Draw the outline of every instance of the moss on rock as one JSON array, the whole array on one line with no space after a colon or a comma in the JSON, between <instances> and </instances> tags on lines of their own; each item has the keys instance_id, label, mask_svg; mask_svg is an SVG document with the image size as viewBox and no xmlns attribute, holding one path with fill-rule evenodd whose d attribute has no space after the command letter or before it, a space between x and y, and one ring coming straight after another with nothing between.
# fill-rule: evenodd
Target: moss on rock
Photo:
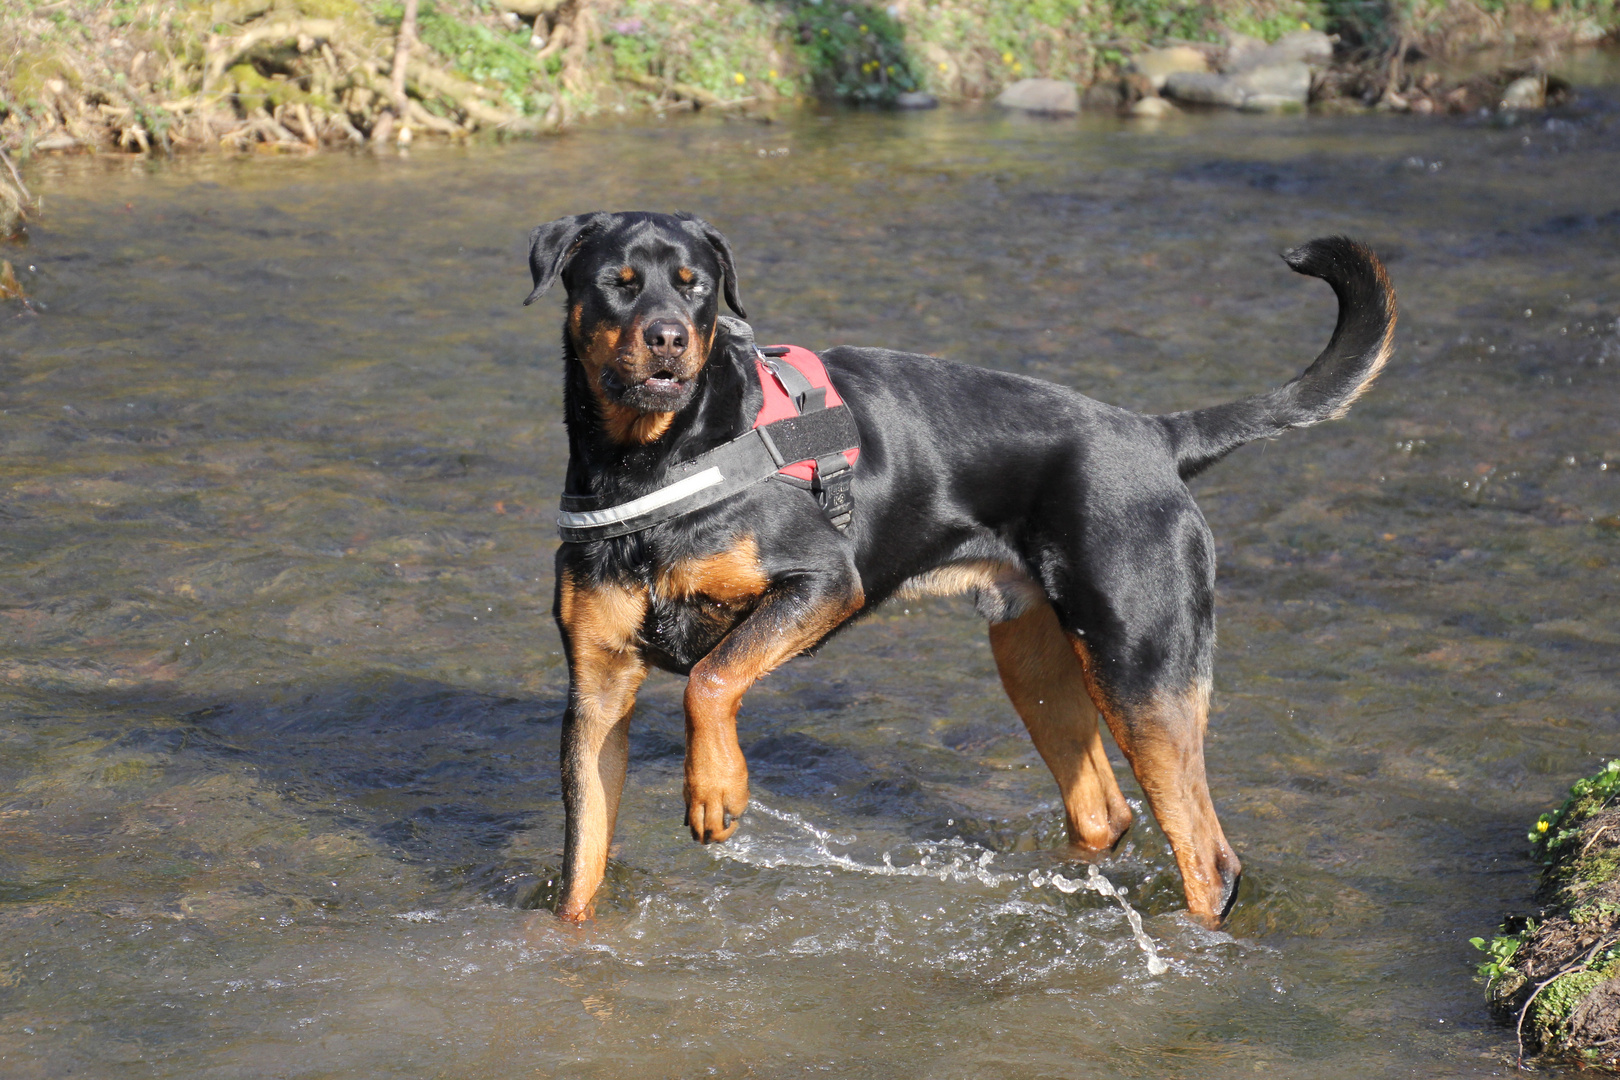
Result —
<instances>
[{"instance_id":1,"label":"moss on rock","mask_svg":"<svg viewBox=\"0 0 1620 1080\"><path fill-rule=\"evenodd\" d=\"M1508 919L1492 940L1472 939L1489 957L1480 967L1492 1013L1515 1028L1521 1051L1586 1065L1620 1068L1620 759L1593 776L1576 781L1563 805L1538 819L1528 836L1544 863L1538 898L1544 906L1538 919Z\"/></svg>"}]
</instances>

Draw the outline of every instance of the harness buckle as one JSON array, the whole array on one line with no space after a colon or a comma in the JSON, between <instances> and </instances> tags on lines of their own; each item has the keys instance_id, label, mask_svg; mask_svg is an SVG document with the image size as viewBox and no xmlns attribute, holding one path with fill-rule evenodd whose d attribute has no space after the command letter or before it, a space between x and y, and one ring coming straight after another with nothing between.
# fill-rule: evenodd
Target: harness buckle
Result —
<instances>
[{"instance_id":1,"label":"harness buckle","mask_svg":"<svg viewBox=\"0 0 1620 1080\"><path fill-rule=\"evenodd\" d=\"M854 504L852 489L854 470L842 452L837 452L817 459L812 490L824 512L834 526L841 532L846 531L852 519Z\"/></svg>"}]
</instances>

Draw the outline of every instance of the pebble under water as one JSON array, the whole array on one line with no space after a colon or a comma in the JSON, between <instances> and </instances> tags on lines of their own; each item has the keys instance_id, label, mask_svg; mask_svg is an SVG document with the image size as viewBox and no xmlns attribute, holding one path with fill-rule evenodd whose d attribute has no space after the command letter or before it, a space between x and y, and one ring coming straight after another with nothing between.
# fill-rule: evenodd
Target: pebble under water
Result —
<instances>
[{"instance_id":1,"label":"pebble under water","mask_svg":"<svg viewBox=\"0 0 1620 1080\"><path fill-rule=\"evenodd\" d=\"M30 1077L1478 1077L1512 1072L1512 1036L1488 1022L1468 939L1535 905L1524 829L1571 781L1620 749L1615 651L1620 642L1620 106L1601 94L1570 115L1486 121L1202 115L1151 126L1096 117L1043 122L984 112L799 114L771 126L706 118L589 130L546 142L292 160L43 160L28 178L48 207L28 246L7 252L32 300L0 309L0 1073ZM1336 310L1326 285L1290 274L1275 254L1313 236L1348 232L1385 256L1403 305L1396 359L1347 419L1241 450L1193 485L1220 545L1220 638L1208 763L1216 806L1246 869L1239 907L1223 933L1185 922L1175 866L1123 763L1116 766L1139 819L1119 851L1092 869L1065 851L1055 789L1000 689L982 624L965 599L893 604L764 681L746 700L740 726L756 804L729 845L699 848L681 825L681 681L655 673L640 699L616 856L593 924L576 929L550 919L562 835L556 759L566 674L549 611L563 461L558 298L524 309L526 230L566 212L689 208L717 224L737 248L743 297L762 341L893 346L1036 375L1135 410L1166 411L1226 401L1291 379L1328 340Z\"/></svg>"}]
</instances>

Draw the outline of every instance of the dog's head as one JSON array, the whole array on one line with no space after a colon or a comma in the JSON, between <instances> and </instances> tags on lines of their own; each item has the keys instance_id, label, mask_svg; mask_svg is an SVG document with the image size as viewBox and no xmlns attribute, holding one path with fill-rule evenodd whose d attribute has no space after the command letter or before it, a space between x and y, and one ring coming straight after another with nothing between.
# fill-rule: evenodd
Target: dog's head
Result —
<instances>
[{"instance_id":1,"label":"dog's head","mask_svg":"<svg viewBox=\"0 0 1620 1080\"><path fill-rule=\"evenodd\" d=\"M693 216L635 212L581 214L541 225L531 233L530 262L534 285L525 305L541 297L560 276L567 293L566 331L571 348L607 418L670 416L690 402L713 343L721 294L734 312L743 317L731 248L716 228ZM638 442L663 430L666 424L616 423L613 428Z\"/></svg>"}]
</instances>

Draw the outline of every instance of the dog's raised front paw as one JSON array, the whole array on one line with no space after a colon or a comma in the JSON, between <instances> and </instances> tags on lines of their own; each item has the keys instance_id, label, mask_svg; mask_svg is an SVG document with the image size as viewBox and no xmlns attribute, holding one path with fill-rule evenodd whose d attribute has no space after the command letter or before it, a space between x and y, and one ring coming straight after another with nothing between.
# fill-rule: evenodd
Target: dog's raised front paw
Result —
<instances>
[{"instance_id":1,"label":"dog's raised front paw","mask_svg":"<svg viewBox=\"0 0 1620 1080\"><path fill-rule=\"evenodd\" d=\"M693 839L705 844L724 841L732 835L748 803L748 770L739 751L723 755L688 755L684 791L686 806L686 823L690 828Z\"/></svg>"}]
</instances>

